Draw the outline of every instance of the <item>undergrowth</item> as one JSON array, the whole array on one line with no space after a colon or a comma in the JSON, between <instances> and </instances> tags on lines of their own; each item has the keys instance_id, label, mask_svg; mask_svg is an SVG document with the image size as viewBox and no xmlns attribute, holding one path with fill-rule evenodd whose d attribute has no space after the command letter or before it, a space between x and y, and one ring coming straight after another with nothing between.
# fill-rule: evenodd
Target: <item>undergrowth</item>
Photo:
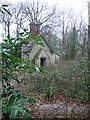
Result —
<instances>
[{"instance_id":1,"label":"undergrowth","mask_svg":"<svg viewBox=\"0 0 90 120\"><path fill-rule=\"evenodd\" d=\"M68 66L61 69L62 68L60 68L54 72L52 73L46 72L43 74L41 74L35 77L31 80L30 81L32 82L33 88L32 86L32 91L35 91L40 93L47 97L58 96L60 94L64 94L62 95L67 96L76 100L80 102L87 102L88 100L88 87L87 70L87 62L86 58L84 58L78 61L70 61Z\"/></svg>"}]
</instances>

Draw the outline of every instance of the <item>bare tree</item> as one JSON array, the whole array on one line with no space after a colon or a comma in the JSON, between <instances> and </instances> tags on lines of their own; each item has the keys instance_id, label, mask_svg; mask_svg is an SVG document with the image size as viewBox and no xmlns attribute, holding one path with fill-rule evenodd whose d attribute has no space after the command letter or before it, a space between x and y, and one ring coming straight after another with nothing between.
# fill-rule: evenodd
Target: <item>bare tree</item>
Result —
<instances>
[{"instance_id":1,"label":"bare tree","mask_svg":"<svg viewBox=\"0 0 90 120\"><path fill-rule=\"evenodd\" d=\"M7 10L11 13L10 14L6 14L8 13L6 12L0 16L0 22L3 28L5 33L4 35L5 39L6 37L10 38L11 34L10 36L11 32L11 28L10 28L12 25L14 20L13 17L13 9L12 4L8 4L7 2L8 8Z\"/></svg>"},{"instance_id":2,"label":"bare tree","mask_svg":"<svg viewBox=\"0 0 90 120\"><path fill-rule=\"evenodd\" d=\"M22 29L25 22L26 22L25 15L22 13L23 9L21 5L22 4L16 4L16 6L13 6L13 14L14 20L13 24L17 25L16 26L16 33L17 39L19 37L19 33L21 29Z\"/></svg>"},{"instance_id":3,"label":"bare tree","mask_svg":"<svg viewBox=\"0 0 90 120\"><path fill-rule=\"evenodd\" d=\"M67 38L68 32L70 28L70 22L72 21L70 21L72 17L72 10L61 10L58 16L57 25L57 26L59 33L60 38L61 36L60 42L59 46L60 44L60 48L62 52L62 58L65 54L67 41Z\"/></svg>"},{"instance_id":4,"label":"bare tree","mask_svg":"<svg viewBox=\"0 0 90 120\"><path fill-rule=\"evenodd\" d=\"M37 24L42 25L47 22L50 22L51 21L54 16L55 18L56 9L56 5L55 5L50 9L47 5L43 4L42 4L39 2L37 2L33 0L34 1L28 2L21 3L21 4L23 8L23 12L26 16L26 17L30 23L34 23Z\"/></svg>"},{"instance_id":5,"label":"bare tree","mask_svg":"<svg viewBox=\"0 0 90 120\"><path fill-rule=\"evenodd\" d=\"M79 46L81 49L81 53L82 57L85 57L87 52L86 53L87 49L87 45L88 35L88 27L86 23L84 22L82 17L81 16L80 22L78 26L78 38L79 36L78 41Z\"/></svg>"},{"instance_id":6,"label":"bare tree","mask_svg":"<svg viewBox=\"0 0 90 120\"><path fill-rule=\"evenodd\" d=\"M23 28L24 22L26 22L25 16L22 12L22 8L21 4L9 4L8 7L8 11L11 13L9 14L6 13L1 15L0 20L1 23L5 32L5 37L9 36L8 37L9 39L10 36L10 32L12 37L13 34L13 32L15 37L16 35L18 39L19 35L19 33L22 28ZM11 29L14 28L13 30Z\"/></svg>"}]
</instances>

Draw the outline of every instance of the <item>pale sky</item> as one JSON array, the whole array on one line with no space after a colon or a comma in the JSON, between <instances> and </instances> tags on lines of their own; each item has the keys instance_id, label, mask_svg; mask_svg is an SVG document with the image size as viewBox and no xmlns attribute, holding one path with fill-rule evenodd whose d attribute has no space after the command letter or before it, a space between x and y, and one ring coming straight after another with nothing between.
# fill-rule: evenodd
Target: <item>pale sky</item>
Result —
<instances>
[{"instance_id":1,"label":"pale sky","mask_svg":"<svg viewBox=\"0 0 90 120\"><path fill-rule=\"evenodd\" d=\"M87 1L90 1L88 0L34 0L37 1L44 2L48 4L48 5L52 5L57 4L59 8L73 8L74 10L75 11L81 15L84 16L85 22L87 19L87 15L88 17L87 12ZM28 0L2 0L2 3L11 2L12 3L16 3L26 1L30 1Z\"/></svg>"},{"instance_id":2,"label":"pale sky","mask_svg":"<svg viewBox=\"0 0 90 120\"><path fill-rule=\"evenodd\" d=\"M87 4L88 3L86 2L90 0L36 0L34 1L48 2L46 3L53 5L51 4L56 4L57 2L58 6L62 7L61 6L67 7L71 7L76 9L80 9L80 10L84 8ZM23 1L27 1L25 0L4 0L2 1L3 3L10 2L15 3L16 2L17 3ZM28 1L30 0L26 0Z\"/></svg>"},{"instance_id":3,"label":"pale sky","mask_svg":"<svg viewBox=\"0 0 90 120\"><path fill-rule=\"evenodd\" d=\"M72 6L80 7L83 3L86 4L84 3L90 0L41 0L39 1L50 3L48 4L60 3L58 4L63 4L67 6L67 5L69 6L73 5ZM4 3L4 1L7 2L5 1L10 2L16 2L27 1L25 0L3 0ZM38 1L40 0L36 0L34 1ZM26 0L28 1L30 0ZM81 4L81 5L80 6L80 4Z\"/></svg>"},{"instance_id":4,"label":"pale sky","mask_svg":"<svg viewBox=\"0 0 90 120\"><path fill-rule=\"evenodd\" d=\"M88 14L87 5L87 1L90 1L88 0L34 0L37 1L44 2L51 6L55 4L57 4L58 8L61 8L59 9L64 8L72 8L76 13L81 15L81 17L82 15L84 20L87 24L88 22ZM4 3L8 2L15 3L26 1L30 1L28 0L2 0L2 2L0 2L0 3ZM1 25L0 27L1 28ZM0 30L1 32L1 29ZM1 33L0 34L1 36Z\"/></svg>"}]
</instances>

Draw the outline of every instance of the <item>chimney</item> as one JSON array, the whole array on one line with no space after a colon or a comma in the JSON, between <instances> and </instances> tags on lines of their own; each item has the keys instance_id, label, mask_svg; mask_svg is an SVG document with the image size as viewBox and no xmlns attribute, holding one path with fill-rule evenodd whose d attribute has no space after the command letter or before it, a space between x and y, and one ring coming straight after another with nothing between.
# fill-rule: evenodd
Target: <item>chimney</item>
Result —
<instances>
[{"instance_id":1,"label":"chimney","mask_svg":"<svg viewBox=\"0 0 90 120\"><path fill-rule=\"evenodd\" d=\"M38 24L30 23L30 32L34 35L39 35L40 33L40 25Z\"/></svg>"}]
</instances>

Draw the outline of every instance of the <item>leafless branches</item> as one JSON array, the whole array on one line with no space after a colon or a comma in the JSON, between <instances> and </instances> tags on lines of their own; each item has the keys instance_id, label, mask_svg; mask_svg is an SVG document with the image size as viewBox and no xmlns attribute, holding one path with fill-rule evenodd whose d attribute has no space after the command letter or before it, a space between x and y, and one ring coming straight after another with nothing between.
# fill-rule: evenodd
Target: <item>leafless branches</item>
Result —
<instances>
[{"instance_id":1,"label":"leafless branches","mask_svg":"<svg viewBox=\"0 0 90 120\"><path fill-rule=\"evenodd\" d=\"M26 16L30 23L40 24L41 25L45 23L46 22L50 21L50 19L52 19L55 15L56 10L56 6L55 6L50 9L47 5L41 4L39 3L41 2L36 2L35 1L31 2L21 3L21 5L23 8L23 12Z\"/></svg>"}]
</instances>

